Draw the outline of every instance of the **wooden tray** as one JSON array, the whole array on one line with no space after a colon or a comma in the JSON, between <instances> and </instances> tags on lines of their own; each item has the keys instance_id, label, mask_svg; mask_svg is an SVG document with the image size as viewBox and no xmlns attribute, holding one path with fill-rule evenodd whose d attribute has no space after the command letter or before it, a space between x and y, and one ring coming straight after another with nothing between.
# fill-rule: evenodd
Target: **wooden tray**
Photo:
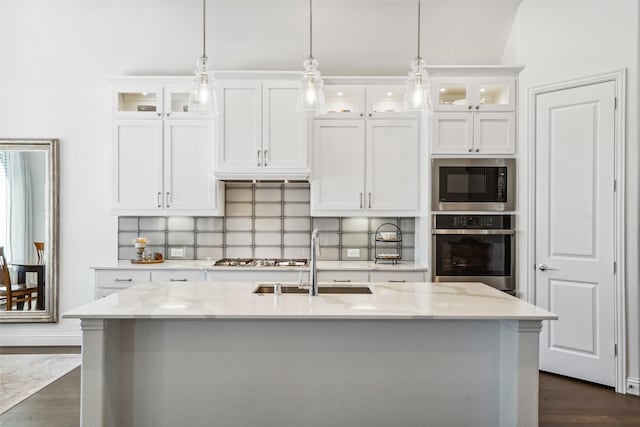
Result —
<instances>
[{"instance_id":1,"label":"wooden tray","mask_svg":"<svg viewBox=\"0 0 640 427\"><path fill-rule=\"evenodd\" d=\"M129 261L133 264L156 264L163 263L164 261L164 259L154 260L137 260L133 259Z\"/></svg>"}]
</instances>

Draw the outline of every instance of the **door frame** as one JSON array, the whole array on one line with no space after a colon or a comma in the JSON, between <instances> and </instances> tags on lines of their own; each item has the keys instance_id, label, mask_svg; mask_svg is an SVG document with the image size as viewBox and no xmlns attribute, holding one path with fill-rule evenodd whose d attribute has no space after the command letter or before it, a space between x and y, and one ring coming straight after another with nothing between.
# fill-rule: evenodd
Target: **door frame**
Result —
<instances>
[{"instance_id":1,"label":"door frame","mask_svg":"<svg viewBox=\"0 0 640 427\"><path fill-rule=\"evenodd\" d=\"M626 304L625 297L626 289L625 234L626 227L625 216L625 204L626 184L625 180L626 126L626 68L606 73L566 81L531 87L528 91L528 158L527 167L528 187L528 207L535 207L536 157L536 106L537 96L551 92L606 82L614 82L617 101L614 117L614 174L617 186L614 196L614 229L614 259L616 263L616 271L614 279L614 337L618 353L614 356L615 372L615 392L626 394ZM528 223L527 265L535 268L528 268L526 292L528 302L535 304L536 296L535 256L536 252L535 238L536 232L536 213L529 208Z\"/></svg>"}]
</instances>

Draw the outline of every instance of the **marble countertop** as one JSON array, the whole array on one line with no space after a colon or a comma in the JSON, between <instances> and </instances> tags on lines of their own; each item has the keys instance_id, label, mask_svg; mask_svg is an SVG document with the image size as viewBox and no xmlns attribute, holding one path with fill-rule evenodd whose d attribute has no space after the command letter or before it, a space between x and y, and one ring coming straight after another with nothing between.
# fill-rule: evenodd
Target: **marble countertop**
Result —
<instances>
[{"instance_id":1,"label":"marble countertop","mask_svg":"<svg viewBox=\"0 0 640 427\"><path fill-rule=\"evenodd\" d=\"M245 267L213 266L214 261L202 260L189 260L185 261L177 260L168 260L159 264L133 264L127 260L120 260L111 265L93 266L92 269L101 270L122 270L126 269L137 270L170 270L174 269L181 270L187 269L210 270L239 271L254 271L258 270L281 271L307 271L310 267ZM370 261L317 261L318 270L382 271L427 271L427 267L420 265L413 261L401 261L395 265L388 263L377 263Z\"/></svg>"},{"instance_id":2,"label":"marble countertop","mask_svg":"<svg viewBox=\"0 0 640 427\"><path fill-rule=\"evenodd\" d=\"M189 282L180 284L165 282L140 284L71 310L63 314L63 318L100 319L441 319L494 320L498 319L531 320L556 319L556 315L481 283L365 283L374 291L371 295L323 294L312 297L305 294L261 295L253 293L259 282ZM349 286L358 286L364 283L350 283Z\"/></svg>"}]
</instances>

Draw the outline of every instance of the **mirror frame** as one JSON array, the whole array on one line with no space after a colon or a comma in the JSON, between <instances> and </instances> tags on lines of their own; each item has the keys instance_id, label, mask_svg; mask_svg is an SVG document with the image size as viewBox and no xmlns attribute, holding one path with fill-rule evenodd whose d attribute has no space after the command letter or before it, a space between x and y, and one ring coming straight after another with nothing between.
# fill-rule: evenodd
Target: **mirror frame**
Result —
<instances>
[{"instance_id":1,"label":"mirror frame","mask_svg":"<svg viewBox=\"0 0 640 427\"><path fill-rule=\"evenodd\" d=\"M47 266L45 270L45 309L41 311L14 311L0 310L0 323L57 323L59 314L58 299L58 255L59 233L59 160L58 147L59 141L55 139L0 139L0 151L41 151L45 153L47 167L46 198L45 239L47 250L46 254Z\"/></svg>"}]
</instances>

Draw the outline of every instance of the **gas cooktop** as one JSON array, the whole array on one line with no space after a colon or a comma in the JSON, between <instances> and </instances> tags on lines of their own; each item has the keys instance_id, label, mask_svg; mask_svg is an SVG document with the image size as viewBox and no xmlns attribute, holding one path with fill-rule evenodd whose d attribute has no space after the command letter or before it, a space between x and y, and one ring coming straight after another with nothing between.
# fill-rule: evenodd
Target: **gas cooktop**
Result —
<instances>
[{"instance_id":1,"label":"gas cooktop","mask_svg":"<svg viewBox=\"0 0 640 427\"><path fill-rule=\"evenodd\" d=\"M309 264L307 259L296 259L292 258L288 259L284 258L223 258L215 262L214 266L245 267L305 267Z\"/></svg>"}]
</instances>

